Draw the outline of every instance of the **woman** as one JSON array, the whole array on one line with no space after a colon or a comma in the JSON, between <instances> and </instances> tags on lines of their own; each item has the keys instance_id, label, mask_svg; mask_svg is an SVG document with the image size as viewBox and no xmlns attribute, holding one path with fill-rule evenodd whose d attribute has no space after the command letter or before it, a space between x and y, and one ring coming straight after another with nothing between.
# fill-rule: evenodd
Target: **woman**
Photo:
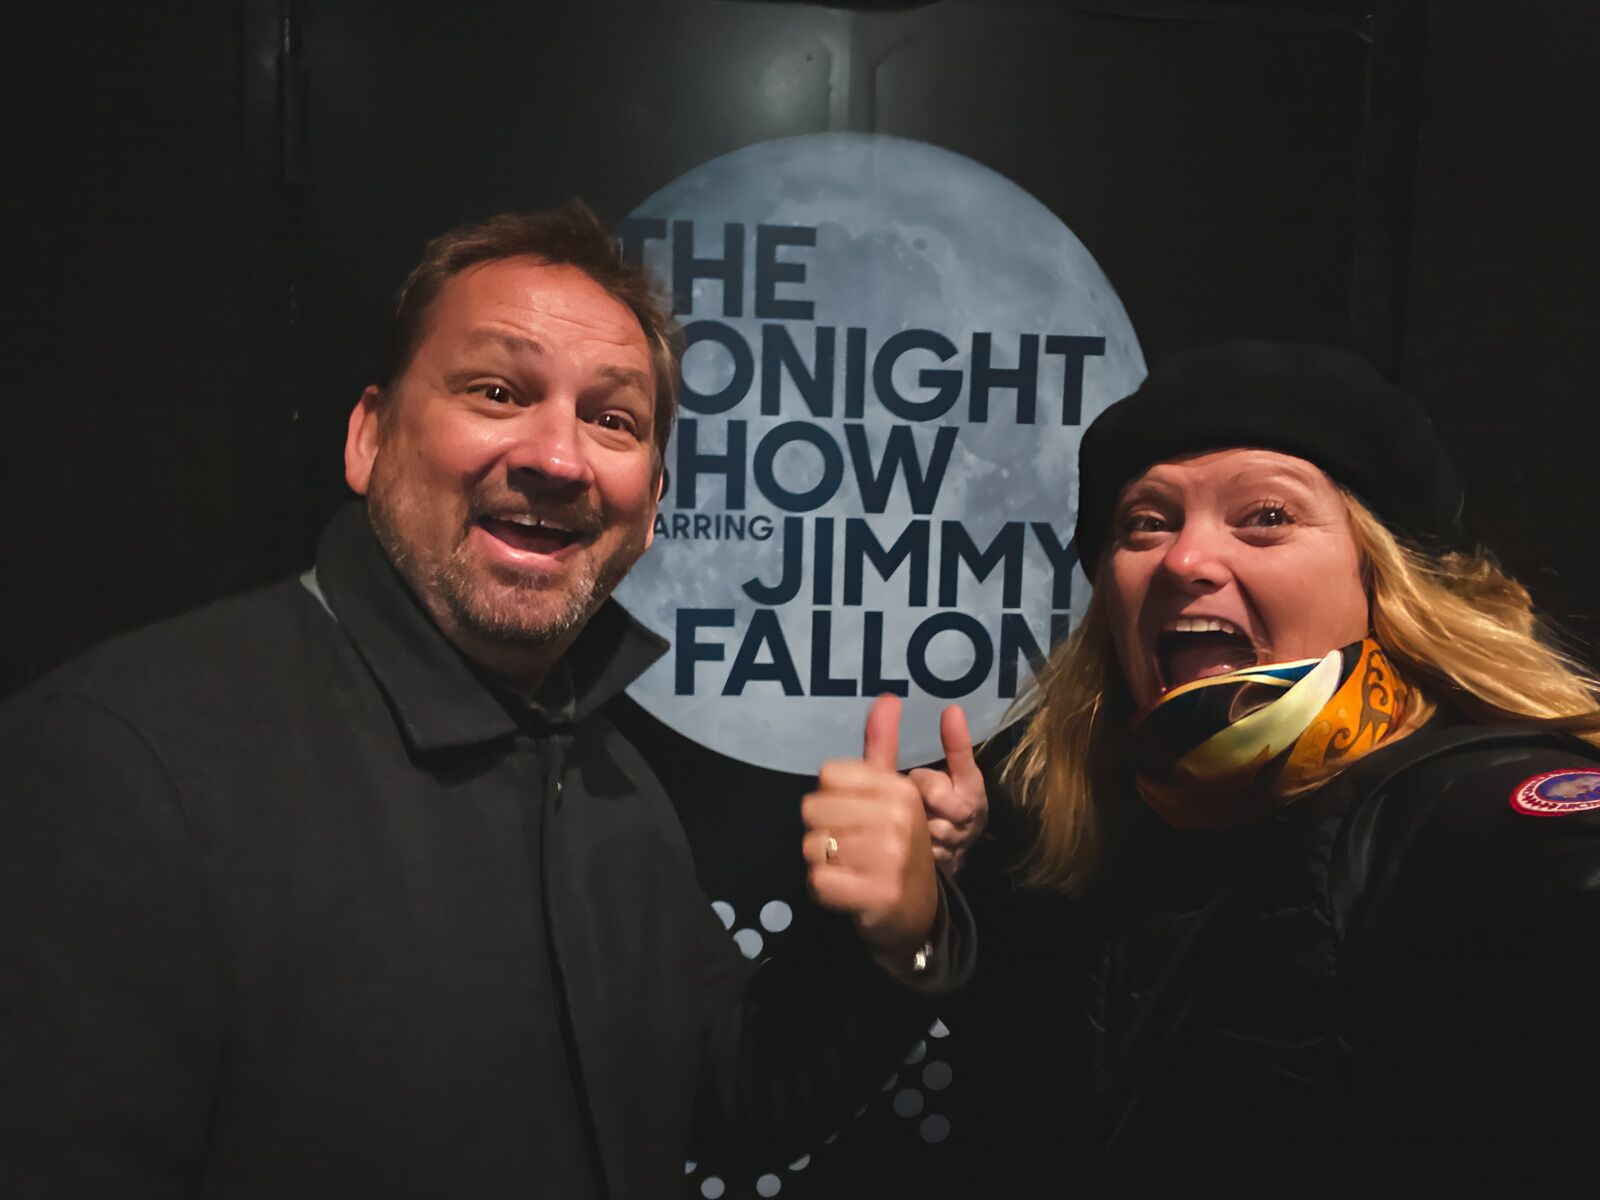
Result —
<instances>
[{"instance_id":1,"label":"woman","mask_svg":"<svg viewBox=\"0 0 1600 1200\"><path fill-rule=\"evenodd\" d=\"M1071 897L1048 955L1069 980L1057 1037L1075 1194L1129 1196L1600 1195L1600 727L1595 679L1543 639L1527 593L1480 554L1459 551L1461 488L1420 407L1351 354L1319 348L1236 343L1172 359L1094 422L1082 439L1077 547L1096 588L1085 619L1041 673L1034 710L1003 777L1040 821L1031 877Z\"/></svg>"}]
</instances>

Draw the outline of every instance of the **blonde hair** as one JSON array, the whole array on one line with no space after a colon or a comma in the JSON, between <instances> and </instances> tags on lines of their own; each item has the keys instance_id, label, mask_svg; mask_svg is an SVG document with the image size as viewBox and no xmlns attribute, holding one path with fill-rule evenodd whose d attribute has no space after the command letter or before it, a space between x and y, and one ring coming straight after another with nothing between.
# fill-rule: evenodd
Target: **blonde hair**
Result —
<instances>
[{"instance_id":1,"label":"blonde hair","mask_svg":"<svg viewBox=\"0 0 1600 1200\"><path fill-rule=\"evenodd\" d=\"M1504 573L1488 552L1429 554L1399 540L1364 505L1346 495L1353 535L1366 567L1373 634L1403 678L1478 724L1511 723L1565 731L1600 747L1600 678L1560 648L1548 624L1535 612L1529 591Z\"/></svg>"},{"instance_id":2,"label":"blonde hair","mask_svg":"<svg viewBox=\"0 0 1600 1200\"><path fill-rule=\"evenodd\" d=\"M1026 881L1076 894L1086 887L1101 856L1111 816L1111 799L1119 793L1116 764L1124 758L1117 751L1133 706L1112 649L1104 604L1098 589L1091 597L1083 619L1054 652L1018 705L1032 708L1022 738L1003 763L1001 782L1036 818L1039 833L1024 866Z\"/></svg>"},{"instance_id":3,"label":"blonde hair","mask_svg":"<svg viewBox=\"0 0 1600 1200\"><path fill-rule=\"evenodd\" d=\"M1503 573L1488 552L1430 554L1400 541L1360 501L1344 493L1353 537L1362 557L1373 634L1401 675L1431 702L1401 720L1409 730L1439 702L1482 724L1509 723L1562 730L1600 747L1600 679L1554 644L1526 589ZM1038 838L1023 865L1027 881L1075 894L1085 889L1103 856L1117 798L1127 793L1118 777L1132 704L1114 655L1104 607L1096 591L1079 626L1057 649L1018 705L1031 709L1022 737L1002 767L1002 783L1037 818Z\"/></svg>"}]
</instances>

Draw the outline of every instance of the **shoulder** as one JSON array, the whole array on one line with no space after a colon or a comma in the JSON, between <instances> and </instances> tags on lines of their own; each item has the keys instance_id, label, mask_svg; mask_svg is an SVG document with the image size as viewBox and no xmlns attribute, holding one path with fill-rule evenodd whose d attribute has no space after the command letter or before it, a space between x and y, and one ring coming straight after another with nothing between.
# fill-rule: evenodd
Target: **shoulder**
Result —
<instances>
[{"instance_id":1,"label":"shoulder","mask_svg":"<svg viewBox=\"0 0 1600 1200\"><path fill-rule=\"evenodd\" d=\"M1600 753L1583 742L1526 729L1420 730L1409 765L1355 804L1347 828L1358 897L1340 949L1340 977L1351 1002L1351 1036L1366 1052L1371 1110L1386 1136L1477 1143L1489 1156L1579 1145L1593 1119L1593 1081L1600 1066L1594 1018L1600 1002L1600 808L1586 798L1600 794Z\"/></svg>"},{"instance_id":2,"label":"shoulder","mask_svg":"<svg viewBox=\"0 0 1600 1200\"><path fill-rule=\"evenodd\" d=\"M1577 923L1585 928L1600 916L1600 750L1570 737L1509 726L1419 731L1408 751L1407 765L1354 804L1344 830L1345 866L1357 897L1357 927L1432 925L1508 935Z\"/></svg>"},{"instance_id":3,"label":"shoulder","mask_svg":"<svg viewBox=\"0 0 1600 1200\"><path fill-rule=\"evenodd\" d=\"M137 719L140 714L173 701L192 707L267 681L309 655L319 653L339 638L335 621L294 577L107 640L40 678L9 699L5 707L12 711L73 698Z\"/></svg>"},{"instance_id":4,"label":"shoulder","mask_svg":"<svg viewBox=\"0 0 1600 1200\"><path fill-rule=\"evenodd\" d=\"M27 758L46 745L79 746L102 744L126 759L139 749L161 759L180 746L235 745L246 732L274 719L273 712L315 707L314 695L327 694L336 674L348 674L346 641L333 619L293 577L107 641L40 678L0 704L0 742L8 759ZM300 698L295 706L273 702L290 695Z\"/></svg>"},{"instance_id":5,"label":"shoulder","mask_svg":"<svg viewBox=\"0 0 1600 1200\"><path fill-rule=\"evenodd\" d=\"M1505 883L1551 881L1550 871L1579 845L1592 845L1600 853L1600 749L1564 735L1510 726L1418 732L1419 744L1410 748L1414 761L1362 805L1378 810L1368 818L1377 835L1393 844L1382 848L1440 869L1494 866Z\"/></svg>"}]
</instances>

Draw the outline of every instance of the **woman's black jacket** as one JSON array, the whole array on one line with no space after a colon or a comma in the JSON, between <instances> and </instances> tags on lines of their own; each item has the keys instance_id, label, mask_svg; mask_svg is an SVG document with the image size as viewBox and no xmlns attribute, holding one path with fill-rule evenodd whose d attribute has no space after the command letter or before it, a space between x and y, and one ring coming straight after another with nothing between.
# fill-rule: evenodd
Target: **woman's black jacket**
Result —
<instances>
[{"instance_id":1,"label":"woman's black jacket","mask_svg":"<svg viewBox=\"0 0 1600 1200\"><path fill-rule=\"evenodd\" d=\"M1600 752L1564 736L1436 722L1409 738L1368 757L1261 829L1229 834L1177 834L1149 816L1087 897L1054 902L964 876L985 930L987 958L966 1027L993 1031L979 1055L989 1133L980 1174L997 1195L1174 1196L1600 1196L1600 809L1578 799L1557 815L1534 816L1512 807L1511 796L1529 778L1566 770L1565 791L1600 790Z\"/></svg>"}]
</instances>

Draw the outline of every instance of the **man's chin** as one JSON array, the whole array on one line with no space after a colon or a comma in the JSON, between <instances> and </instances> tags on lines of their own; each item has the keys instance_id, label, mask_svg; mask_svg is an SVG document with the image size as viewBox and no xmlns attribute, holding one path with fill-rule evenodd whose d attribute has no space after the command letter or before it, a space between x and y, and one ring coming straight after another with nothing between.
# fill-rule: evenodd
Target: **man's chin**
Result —
<instances>
[{"instance_id":1,"label":"man's chin","mask_svg":"<svg viewBox=\"0 0 1600 1200\"><path fill-rule=\"evenodd\" d=\"M475 595L449 596L449 606L459 629L484 642L507 647L534 647L555 644L574 636L604 598L576 596L549 588L475 588Z\"/></svg>"}]
</instances>

